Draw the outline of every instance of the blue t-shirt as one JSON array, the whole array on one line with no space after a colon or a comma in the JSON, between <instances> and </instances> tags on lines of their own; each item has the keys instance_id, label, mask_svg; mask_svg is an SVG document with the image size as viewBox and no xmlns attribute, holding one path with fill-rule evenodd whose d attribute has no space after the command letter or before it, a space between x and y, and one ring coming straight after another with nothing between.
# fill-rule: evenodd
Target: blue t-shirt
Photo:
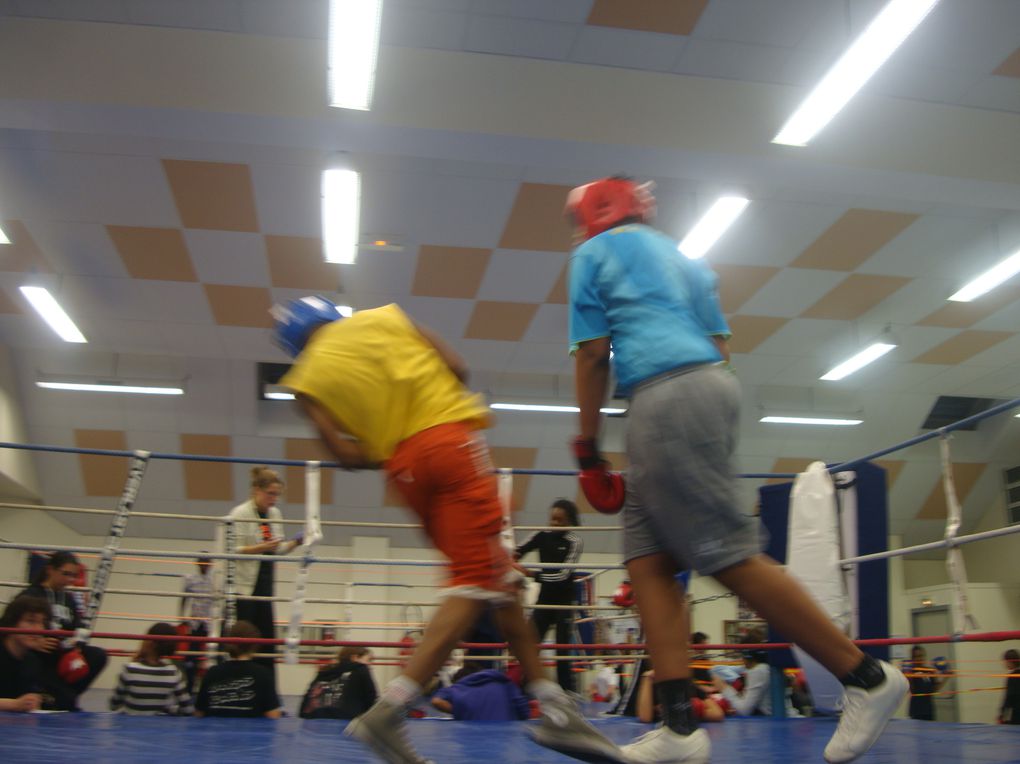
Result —
<instances>
[{"instance_id":1,"label":"blue t-shirt","mask_svg":"<svg viewBox=\"0 0 1020 764\"><path fill-rule=\"evenodd\" d=\"M730 332L719 304L716 275L701 260L689 260L678 251L676 241L649 226L636 224L616 227L588 240L575 249L570 260L569 287L569 337L573 353L581 342L609 336L614 353L614 365L620 391L626 395L634 385L669 370L691 364L720 362L722 358L710 335L729 336Z\"/></svg>"}]
</instances>

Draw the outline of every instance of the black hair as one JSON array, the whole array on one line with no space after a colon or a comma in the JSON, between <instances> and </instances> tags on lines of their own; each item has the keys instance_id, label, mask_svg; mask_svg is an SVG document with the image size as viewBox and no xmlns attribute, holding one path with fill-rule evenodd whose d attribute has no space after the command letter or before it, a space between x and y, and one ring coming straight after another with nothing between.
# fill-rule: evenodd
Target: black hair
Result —
<instances>
[{"instance_id":1,"label":"black hair","mask_svg":"<svg viewBox=\"0 0 1020 764\"><path fill-rule=\"evenodd\" d=\"M1004 660L1015 661L1020 661L1020 653L1015 649L1010 649L1005 652L1003 656Z\"/></svg>"},{"instance_id":2,"label":"black hair","mask_svg":"<svg viewBox=\"0 0 1020 764\"><path fill-rule=\"evenodd\" d=\"M80 561L73 553L66 551L59 551L51 553L44 566L39 569L31 583L36 585L41 584L45 581L48 576L47 569L56 570L68 564L80 565Z\"/></svg>"},{"instance_id":3,"label":"black hair","mask_svg":"<svg viewBox=\"0 0 1020 764\"><path fill-rule=\"evenodd\" d=\"M690 641L693 644L705 644L708 640L708 635L702 632L698 631L692 634Z\"/></svg>"},{"instance_id":4,"label":"black hair","mask_svg":"<svg viewBox=\"0 0 1020 764\"><path fill-rule=\"evenodd\" d=\"M559 498L552 503L551 509L561 508L568 516L568 521L570 526L581 526L578 509L575 503L565 498Z\"/></svg>"},{"instance_id":5,"label":"black hair","mask_svg":"<svg viewBox=\"0 0 1020 764\"><path fill-rule=\"evenodd\" d=\"M177 642L172 640L159 640L154 642L154 651L157 657L162 658L168 657L174 654L177 648ZM177 634L176 629L170 624L166 622L157 622L148 629L147 635L162 636L173 636Z\"/></svg>"},{"instance_id":6,"label":"black hair","mask_svg":"<svg viewBox=\"0 0 1020 764\"><path fill-rule=\"evenodd\" d=\"M49 603L44 599L37 597L24 595L16 598L7 604L0 619L0 627L12 628L16 626L26 614L41 614L49 621L51 613Z\"/></svg>"}]
</instances>

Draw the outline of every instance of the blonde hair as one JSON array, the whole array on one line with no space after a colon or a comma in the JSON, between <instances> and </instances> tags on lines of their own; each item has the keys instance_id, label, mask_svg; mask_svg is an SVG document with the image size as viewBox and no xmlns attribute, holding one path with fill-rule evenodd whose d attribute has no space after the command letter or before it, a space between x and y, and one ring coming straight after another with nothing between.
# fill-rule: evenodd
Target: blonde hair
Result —
<instances>
[{"instance_id":1,"label":"blonde hair","mask_svg":"<svg viewBox=\"0 0 1020 764\"><path fill-rule=\"evenodd\" d=\"M251 485L252 489L256 489L265 490L272 486L277 484L282 487L284 483L278 472L265 466L258 466L251 469Z\"/></svg>"}]
</instances>

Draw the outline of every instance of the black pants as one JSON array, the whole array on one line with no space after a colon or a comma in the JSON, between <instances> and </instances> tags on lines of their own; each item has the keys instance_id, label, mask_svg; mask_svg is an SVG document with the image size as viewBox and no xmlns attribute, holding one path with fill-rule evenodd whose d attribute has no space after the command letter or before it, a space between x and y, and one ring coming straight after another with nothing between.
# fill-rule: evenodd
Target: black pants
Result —
<instances>
[{"instance_id":1,"label":"black pants","mask_svg":"<svg viewBox=\"0 0 1020 764\"><path fill-rule=\"evenodd\" d=\"M572 619L574 610L535 609L532 613L532 620L539 643L543 641L550 626L555 624L555 639L556 643L564 644L573 642L573 628ZM557 660L556 665L557 681L563 689L570 692L574 691L573 661L565 660ZM560 651L556 651L556 657L566 654Z\"/></svg>"},{"instance_id":2,"label":"black pants","mask_svg":"<svg viewBox=\"0 0 1020 764\"><path fill-rule=\"evenodd\" d=\"M236 619L247 621L253 624L263 638L276 638L272 602L239 598L236 601ZM265 657L252 659L256 662L267 666L273 674L275 682L275 661L273 657ZM276 645L258 645L257 653L276 653Z\"/></svg>"}]
</instances>

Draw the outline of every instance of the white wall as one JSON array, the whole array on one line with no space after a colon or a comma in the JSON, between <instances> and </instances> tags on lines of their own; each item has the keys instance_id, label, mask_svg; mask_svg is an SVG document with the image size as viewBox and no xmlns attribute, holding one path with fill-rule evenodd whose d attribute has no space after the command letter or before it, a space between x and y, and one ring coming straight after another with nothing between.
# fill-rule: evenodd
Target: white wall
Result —
<instances>
[{"instance_id":1,"label":"white wall","mask_svg":"<svg viewBox=\"0 0 1020 764\"><path fill-rule=\"evenodd\" d=\"M0 495L6 501L37 501L39 497L39 487L34 464L30 452L7 448L0 450ZM0 345L0 441L23 443L27 441L24 421L9 349Z\"/></svg>"}]
</instances>

